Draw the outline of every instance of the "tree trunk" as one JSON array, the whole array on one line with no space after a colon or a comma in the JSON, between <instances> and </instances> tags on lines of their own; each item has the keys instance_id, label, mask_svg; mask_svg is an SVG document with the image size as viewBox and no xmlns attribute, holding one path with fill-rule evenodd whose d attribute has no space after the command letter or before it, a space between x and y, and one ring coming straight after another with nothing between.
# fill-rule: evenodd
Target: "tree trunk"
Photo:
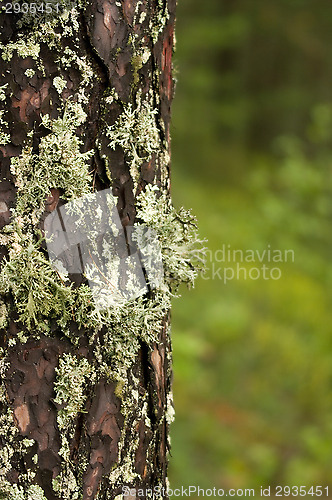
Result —
<instances>
[{"instance_id":1,"label":"tree trunk","mask_svg":"<svg viewBox=\"0 0 332 500\"><path fill-rule=\"evenodd\" d=\"M122 498L124 485L134 489L126 498L148 498L143 489L158 488L162 491L153 498L167 498L167 464L169 424L173 417L171 390L171 349L169 332L170 291L181 281L192 281L195 271L190 261L193 239L192 218L185 212L176 213L169 203L170 108L174 87L171 64L176 0L67 0L32 3L28 0L12 6L3 2L1 9L0 58L1 72L0 97L3 108L0 115L1 182L0 187L1 259L0 294L1 389L0 396L0 499L107 499ZM97 310L84 274L62 275L50 265L44 238L44 219L69 201L108 188L112 189L123 228L139 222L155 228L162 247L165 283L161 290L149 288L148 292L120 307Z\"/></svg>"}]
</instances>

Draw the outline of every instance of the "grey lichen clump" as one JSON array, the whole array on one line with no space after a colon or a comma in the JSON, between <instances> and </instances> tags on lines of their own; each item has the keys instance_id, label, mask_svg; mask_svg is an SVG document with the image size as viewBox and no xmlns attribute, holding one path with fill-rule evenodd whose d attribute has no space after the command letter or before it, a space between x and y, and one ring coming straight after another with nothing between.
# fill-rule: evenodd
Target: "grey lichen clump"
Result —
<instances>
[{"instance_id":1,"label":"grey lichen clump","mask_svg":"<svg viewBox=\"0 0 332 500\"><path fill-rule=\"evenodd\" d=\"M75 424L77 416L83 411L87 395L86 391L87 385L92 386L96 380L96 371L85 358L79 359L69 353L63 355L59 362L59 367L56 368L57 376L54 386L56 396L54 400L55 403L64 406L58 410L57 419L58 426L61 433L61 447L59 454L63 459L61 472L53 481L53 487L54 491L60 493L63 498L69 498L73 500L80 498L79 492L80 488L73 471L71 467L69 439L73 439L75 431Z\"/></svg>"},{"instance_id":2,"label":"grey lichen clump","mask_svg":"<svg viewBox=\"0 0 332 500\"><path fill-rule=\"evenodd\" d=\"M110 141L109 146L113 149L120 146L124 151L130 165L130 172L133 179L135 188L136 188L139 177L139 170L144 162L151 160L153 153L157 153L160 149L161 143L158 127L156 121L157 110L152 108L148 102L142 101L139 95L136 108L133 108L132 104L125 105L123 112L119 117L115 124L108 128L106 134Z\"/></svg>"},{"instance_id":3,"label":"grey lichen clump","mask_svg":"<svg viewBox=\"0 0 332 500\"><path fill-rule=\"evenodd\" d=\"M181 282L193 285L196 278L198 270L204 266L205 250L204 245L204 241L199 238L196 221L195 217L189 211L182 208L178 211L173 207L170 198L166 192L159 193L157 186L148 186L144 192L138 198L138 206L137 217L149 227L153 228L157 233L162 248L164 269L166 281L170 290L176 290Z\"/></svg>"},{"instance_id":4,"label":"grey lichen clump","mask_svg":"<svg viewBox=\"0 0 332 500\"><path fill-rule=\"evenodd\" d=\"M60 360L59 366L56 370L57 374L57 380L55 384L56 397L54 401L59 404L65 403L64 408L58 411L58 424L61 431L67 428L74 417L83 409L86 397L84 393L84 382L86 378L93 379L94 370L85 358L79 360L69 353L64 355Z\"/></svg>"},{"instance_id":5,"label":"grey lichen clump","mask_svg":"<svg viewBox=\"0 0 332 500\"><path fill-rule=\"evenodd\" d=\"M39 43L34 42L33 38L26 40L22 37L23 38L19 38L17 42L9 43L5 45L0 44L0 49L2 49L2 57L5 61L9 61L13 57L13 53L16 52L20 57L25 58L31 56L34 60L38 60L40 49Z\"/></svg>"}]
</instances>

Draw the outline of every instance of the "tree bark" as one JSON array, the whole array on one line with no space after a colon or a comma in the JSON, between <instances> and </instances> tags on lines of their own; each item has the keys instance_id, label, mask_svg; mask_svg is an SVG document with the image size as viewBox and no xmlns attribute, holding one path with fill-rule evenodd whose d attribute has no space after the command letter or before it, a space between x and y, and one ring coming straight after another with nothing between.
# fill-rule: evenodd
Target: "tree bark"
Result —
<instances>
[{"instance_id":1,"label":"tree bark","mask_svg":"<svg viewBox=\"0 0 332 500\"><path fill-rule=\"evenodd\" d=\"M70 162L65 166L66 145L58 160L47 160L45 140L58 133L53 123L68 124L69 144L80 141L73 162L86 152L94 153L82 158L91 178L92 190L112 189L123 227L134 224L137 213L137 200L148 185L157 185L161 194L169 192L170 110L174 87L171 64L176 0L69 0L51 4L53 13L45 13L45 4L35 13L7 13L3 4L0 19L1 81L3 112L1 120L2 142L1 146L0 223L2 228L1 253L4 275L1 291L1 363L2 387L0 395L1 426L0 437L0 498L73 499L113 499L122 494L124 485L136 489L127 498L149 498L142 489L167 488L167 458L169 447L169 424L172 418L171 381L171 347L169 335L169 306L157 306L150 292L141 303L146 321L154 322L155 333L150 342L138 334L132 341L138 348L128 362L121 362L130 346L131 322L124 316L98 328L76 310L77 301L60 310L45 302L46 311L39 312L37 280L39 267L29 283L18 282L20 273L28 273L32 260L24 257L30 248L33 255L47 257L45 243L39 241L45 217L72 197L67 192L71 184ZM128 144L123 145L120 127L130 115L138 128L140 119L147 118L156 125L158 149L143 142L137 145L139 165L135 165ZM83 402L76 412L69 413L70 393L61 399L58 392L62 382L73 393L78 392ZM41 177L38 189L45 189L45 194L38 194L32 177L37 170L50 167L51 177ZM84 276L75 275L68 287L78 296L86 283ZM71 102L86 114L83 120L71 114L65 123L64 116ZM52 177L52 161L59 161L54 168L66 168L64 184ZM44 197L44 208L31 220L26 217L36 209L33 196ZM65 289L59 280L50 286L55 300ZM126 337L126 343L114 345L111 325L116 323L114 335ZM66 378L65 370L78 377L73 382ZM23 174L13 164L13 159L19 159ZM59 415L66 415L66 425L60 422ZM163 491L154 498L168 498Z\"/></svg>"}]
</instances>

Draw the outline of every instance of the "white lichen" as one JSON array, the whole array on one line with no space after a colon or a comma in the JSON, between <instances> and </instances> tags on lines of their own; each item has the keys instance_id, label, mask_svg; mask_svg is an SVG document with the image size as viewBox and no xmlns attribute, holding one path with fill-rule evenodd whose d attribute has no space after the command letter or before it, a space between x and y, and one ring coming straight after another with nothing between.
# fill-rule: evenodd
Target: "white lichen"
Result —
<instances>
[{"instance_id":1,"label":"white lichen","mask_svg":"<svg viewBox=\"0 0 332 500\"><path fill-rule=\"evenodd\" d=\"M110 141L109 145L114 151L117 147L121 147L126 155L130 166L130 172L136 188L139 178L140 168L144 162L150 161L153 154L158 152L161 144L157 120L158 111L152 108L149 103L138 98L137 101L137 107L135 108L130 104L124 105L124 109L114 125L108 127L106 134Z\"/></svg>"},{"instance_id":2,"label":"white lichen","mask_svg":"<svg viewBox=\"0 0 332 500\"><path fill-rule=\"evenodd\" d=\"M46 500L46 498L43 491L41 487L37 485L31 485L28 490L27 496L27 500Z\"/></svg>"},{"instance_id":3,"label":"white lichen","mask_svg":"<svg viewBox=\"0 0 332 500\"><path fill-rule=\"evenodd\" d=\"M150 24L150 31L154 45L158 40L160 35L162 34L169 19L169 13L167 5L163 0L157 0L157 7L155 13L153 17L151 17Z\"/></svg>"},{"instance_id":4,"label":"white lichen","mask_svg":"<svg viewBox=\"0 0 332 500\"><path fill-rule=\"evenodd\" d=\"M90 83L94 77L94 73L93 68L90 62L86 56L81 57L73 50L69 47L65 47L63 54L59 59L61 66L65 69L67 69L74 65L77 67L80 72L82 77L81 86L84 87Z\"/></svg>"},{"instance_id":5,"label":"white lichen","mask_svg":"<svg viewBox=\"0 0 332 500\"><path fill-rule=\"evenodd\" d=\"M7 327L8 323L8 312L6 304L1 300L0 303L0 329L3 329Z\"/></svg>"},{"instance_id":6,"label":"white lichen","mask_svg":"<svg viewBox=\"0 0 332 500\"><path fill-rule=\"evenodd\" d=\"M49 134L40 140L39 155L33 153L31 147L27 146L20 156L11 158L11 172L15 177L17 192L16 206L12 213L12 221L4 229L5 236L2 242L7 244L10 258L3 261L0 276L0 294L11 292L21 321L30 329L38 323L40 331L48 332L49 319L59 316L59 325L65 326L72 314L71 309L74 299L70 286L66 286L40 250L40 235L34 231L45 208L45 202L51 188L62 189L62 198L73 199L90 191L89 160L94 152L80 153L81 141L75 132L76 128L84 122L86 116L80 104L68 101L62 117L52 121L47 114L42 117L43 125L50 130Z\"/></svg>"},{"instance_id":7,"label":"white lichen","mask_svg":"<svg viewBox=\"0 0 332 500\"><path fill-rule=\"evenodd\" d=\"M39 155L33 153L31 147L26 147L21 156L13 157L11 163L11 172L16 178L15 184L18 189L18 199L14 214L23 216L31 212L32 207L36 207L32 212L32 223L36 224L44 208L44 202L51 188L63 189L65 198L69 199L81 196L90 191L89 160L93 154L93 150L82 154L80 150L82 142L74 131L84 122L86 117L81 105L68 100L63 116L55 120L51 120L47 114L42 117L42 124L51 132L40 140Z\"/></svg>"},{"instance_id":8,"label":"white lichen","mask_svg":"<svg viewBox=\"0 0 332 500\"><path fill-rule=\"evenodd\" d=\"M53 85L57 91L60 96L67 85L67 81L63 78L59 76L58 76L53 79Z\"/></svg>"},{"instance_id":9,"label":"white lichen","mask_svg":"<svg viewBox=\"0 0 332 500\"><path fill-rule=\"evenodd\" d=\"M156 231L162 251L165 278L168 285L172 289L177 288L180 283L185 283L193 285L198 273L199 269L204 266L205 258L205 253L204 240L200 239L198 234L196 220L192 213L182 208L178 212L172 205L169 197L166 192L161 193L155 186L148 185L145 190L139 196L137 200L137 218L142 222Z\"/></svg>"},{"instance_id":10,"label":"white lichen","mask_svg":"<svg viewBox=\"0 0 332 500\"><path fill-rule=\"evenodd\" d=\"M38 60L39 55L40 51L40 44L35 42L33 38L24 39L22 35L16 42L10 42L5 45L0 43L0 50L2 51L1 55L3 60L8 61L12 59L14 52L17 52L18 56L22 58L32 57L34 60Z\"/></svg>"},{"instance_id":11,"label":"white lichen","mask_svg":"<svg viewBox=\"0 0 332 500\"><path fill-rule=\"evenodd\" d=\"M8 500L46 500L40 487L30 485L26 491L21 484L11 484L8 480L7 476L12 467L11 461L15 454L25 455L27 451L35 442L34 440L22 439L16 426L14 421L13 412L8 403L6 392L6 388L3 381L6 373L6 363L3 357L3 350L1 350L0 374L2 378L0 386L0 403L2 407L2 412L0 416L0 441L1 445L0 454L0 498ZM33 471L28 470L26 473L21 475L19 479L20 483L29 483L33 480L35 476Z\"/></svg>"},{"instance_id":12,"label":"white lichen","mask_svg":"<svg viewBox=\"0 0 332 500\"><path fill-rule=\"evenodd\" d=\"M55 493L58 493L61 497L62 500L78 500L82 498L82 495L80 491L80 487L68 461L64 463L63 469L60 473L56 478L52 480L52 487Z\"/></svg>"},{"instance_id":13,"label":"white lichen","mask_svg":"<svg viewBox=\"0 0 332 500\"><path fill-rule=\"evenodd\" d=\"M52 484L54 491L61 494L61 498L65 500L76 500L80 498L80 487L71 466L69 439L73 438L75 428L74 424L79 414L83 411L87 395L87 386L96 382L96 375L94 367L84 358L79 359L69 353L63 355L59 361L59 365L56 369L57 376L54 385L55 395L54 402L64 407L59 409L57 415L57 422L61 435L61 448L58 454L63 458L62 469L59 475L53 480Z\"/></svg>"},{"instance_id":14,"label":"white lichen","mask_svg":"<svg viewBox=\"0 0 332 500\"><path fill-rule=\"evenodd\" d=\"M8 86L8 84L6 84L0 87L0 101L4 101L6 99L6 95L5 90Z\"/></svg>"},{"instance_id":15,"label":"white lichen","mask_svg":"<svg viewBox=\"0 0 332 500\"><path fill-rule=\"evenodd\" d=\"M165 416L166 422L170 425L175 419L175 412L173 400L173 396L171 392L167 395L167 402Z\"/></svg>"},{"instance_id":16,"label":"white lichen","mask_svg":"<svg viewBox=\"0 0 332 500\"><path fill-rule=\"evenodd\" d=\"M83 410L86 398L85 389L87 379L93 380L95 376L94 369L85 358L79 359L69 353L64 355L59 361L59 365L56 369L57 377L54 386L56 396L54 401L60 405L64 404L64 408L59 410L57 418L60 431L66 431L74 418Z\"/></svg>"},{"instance_id":17,"label":"white lichen","mask_svg":"<svg viewBox=\"0 0 332 500\"><path fill-rule=\"evenodd\" d=\"M29 69L26 69L25 74L28 78L32 78L35 74L35 70L31 68L27 68Z\"/></svg>"}]
</instances>

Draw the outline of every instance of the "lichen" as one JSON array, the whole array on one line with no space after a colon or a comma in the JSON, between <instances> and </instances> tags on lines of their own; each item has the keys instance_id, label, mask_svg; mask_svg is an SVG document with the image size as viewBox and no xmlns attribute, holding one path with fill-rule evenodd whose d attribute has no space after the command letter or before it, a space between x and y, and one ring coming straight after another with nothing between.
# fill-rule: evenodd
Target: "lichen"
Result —
<instances>
[{"instance_id":1,"label":"lichen","mask_svg":"<svg viewBox=\"0 0 332 500\"><path fill-rule=\"evenodd\" d=\"M91 290L85 284L75 289L55 271L41 249L42 238L36 240L33 228L38 222L43 209L43 202L50 187L62 186L64 190L63 196L71 198L88 187L84 177L74 179L72 184L67 185L66 175L72 175L73 161L67 168L67 173L59 163L59 171L55 168L49 168L49 172L56 177L48 176L46 168L36 177L27 175L27 162L15 157L13 161L18 191L18 199L12 223L6 227L7 244L9 248L9 258L5 259L0 274L0 293L4 295L11 293L20 319L30 331L49 333L51 320L55 318L65 334L69 334L68 325L73 318L80 326L91 330L91 342L95 344L95 356L100 359L99 370L106 375L116 372L120 378L124 368L128 368L134 360L142 340L149 344L155 340L165 316L170 307L170 299L180 282L192 284L197 274L197 268L202 262L203 251L199 251L202 243L198 236L194 218L191 213L183 210L176 212L166 194L162 194L153 186L147 186L146 190L139 195L137 202L137 220L154 229L158 237L162 254L165 282L159 290L150 291L149 297L143 296L122 305L101 311L94 306ZM54 158L56 166L62 156L54 147L47 158ZM104 331L102 341L94 334L103 327ZM2 321L5 325L7 309L2 308ZM44 138L51 144L58 144L55 139L48 136ZM39 184L39 180L44 174L45 184ZM61 125L63 121L58 122L53 129ZM71 133L67 141L73 141ZM62 145L67 142L63 138ZM81 161L77 157L74 161Z\"/></svg>"},{"instance_id":2,"label":"lichen","mask_svg":"<svg viewBox=\"0 0 332 500\"><path fill-rule=\"evenodd\" d=\"M28 490L28 496L27 500L46 500L46 498L44 495L44 493L41 487L37 485L31 485Z\"/></svg>"},{"instance_id":3,"label":"lichen","mask_svg":"<svg viewBox=\"0 0 332 500\"><path fill-rule=\"evenodd\" d=\"M169 12L167 7L167 3L162 0L158 0L154 14L151 18L150 25L150 30L152 38L154 45L158 40L160 35L163 31L166 25L169 18Z\"/></svg>"},{"instance_id":4,"label":"lichen","mask_svg":"<svg viewBox=\"0 0 332 500\"><path fill-rule=\"evenodd\" d=\"M58 454L63 457L62 469L59 475L53 480L52 485L55 492L60 493L63 500L75 500L80 498L80 486L71 467L69 441L73 438L75 430L75 423L78 415L84 411L84 407L87 395L87 386L95 384L96 376L95 368L89 364L88 360L84 358L80 359L69 353L62 356L56 369L57 376L54 385L55 394L54 403L60 405L57 415L57 422L61 435L61 448Z\"/></svg>"},{"instance_id":5,"label":"lichen","mask_svg":"<svg viewBox=\"0 0 332 500\"><path fill-rule=\"evenodd\" d=\"M108 476L108 481L111 486L106 493L106 497L101 497L97 496L96 500L100 498L107 500L112 500L112 490L123 487L123 485L132 483L139 478L133 459L138 451L140 444L139 436L137 432L137 428L140 423L144 422L147 427L151 428L151 423L148 415L149 409L148 400L148 396L146 392L142 394L133 388L138 384L138 380L131 374L132 380L127 382L122 389L121 404L121 411L124 417L124 423L122 427L120 441L118 447L118 459L116 464ZM156 443L152 438L149 447L152 450Z\"/></svg>"},{"instance_id":6,"label":"lichen","mask_svg":"<svg viewBox=\"0 0 332 500\"><path fill-rule=\"evenodd\" d=\"M150 293L149 297L143 296L129 302L121 307L113 308L102 313L101 314L102 321L105 325L105 332L102 337L101 341L95 340L95 356L98 361L99 371L108 378L125 381L126 379L126 369L130 367L134 361L142 341L149 345L156 340L164 319L170 307L170 294L166 291L155 291Z\"/></svg>"},{"instance_id":7,"label":"lichen","mask_svg":"<svg viewBox=\"0 0 332 500\"><path fill-rule=\"evenodd\" d=\"M14 423L13 414L11 409L9 408L5 398L6 391L3 383L0 388L0 400L7 410L2 412L0 416L0 438L4 443L0 451L0 498L6 499L11 489L11 485L7 479L7 475L11 468L11 459L15 453L15 449L12 443L19 433Z\"/></svg>"},{"instance_id":8,"label":"lichen","mask_svg":"<svg viewBox=\"0 0 332 500\"><path fill-rule=\"evenodd\" d=\"M73 199L91 190L88 160L94 152L80 153L81 142L74 130L85 121L86 116L80 104L68 101L63 116L52 122L46 114L42 119L43 125L50 130L49 134L41 139L38 155L32 152L31 146L25 148L21 156L11 158L11 173L15 175L17 191L17 202L12 214L12 222L4 228L0 243L8 246L9 257L3 261L0 276L0 293L3 295L11 293L20 319L30 330L37 325L39 332L47 332L49 328L49 319L58 317L60 325L64 327L71 317L71 309L76 296L49 264L41 248L42 240L38 225L45 208L45 200L52 188L61 189L63 199Z\"/></svg>"},{"instance_id":9,"label":"lichen","mask_svg":"<svg viewBox=\"0 0 332 500\"><path fill-rule=\"evenodd\" d=\"M82 90L85 87L95 78L92 65L86 56L79 57L80 47L78 34L80 29L79 20L80 13L85 9L86 0L51 0L44 4L44 9L36 9L36 12L30 12L22 13L18 22L18 27L29 26L29 36L25 37L21 36L17 42L5 45L0 45L0 49L2 49L2 56L6 61L10 61L15 50L20 57L31 56L36 62L37 67L41 70L43 75L46 76L45 70L38 57L41 45L45 44L56 54L55 62L60 68L65 70L74 66L81 72L82 80L80 85ZM71 47L67 46L63 47L62 40L71 36L72 42ZM76 95L81 96L81 101L88 102L88 98L79 90ZM52 11L48 12L51 7Z\"/></svg>"},{"instance_id":10,"label":"lichen","mask_svg":"<svg viewBox=\"0 0 332 500\"><path fill-rule=\"evenodd\" d=\"M32 57L34 60L38 60L39 55L40 51L40 44L35 42L33 38L29 38L25 40L22 36L15 42L11 42L4 45L0 43L0 48L2 51L2 59L5 61L9 61L13 58L13 53L16 51L18 55L22 58Z\"/></svg>"},{"instance_id":11,"label":"lichen","mask_svg":"<svg viewBox=\"0 0 332 500\"><path fill-rule=\"evenodd\" d=\"M0 87L0 100L3 101L4 101L6 97L5 90L7 88L8 84L6 84Z\"/></svg>"},{"instance_id":12,"label":"lichen","mask_svg":"<svg viewBox=\"0 0 332 500\"><path fill-rule=\"evenodd\" d=\"M24 487L14 484L9 486L6 492L6 497L0 497L8 500L47 500L41 487L33 484L28 487L27 492Z\"/></svg>"},{"instance_id":13,"label":"lichen","mask_svg":"<svg viewBox=\"0 0 332 500\"><path fill-rule=\"evenodd\" d=\"M169 393L167 396L167 402L165 416L166 421L169 425L174 421L175 417L175 412L172 393Z\"/></svg>"},{"instance_id":14,"label":"lichen","mask_svg":"<svg viewBox=\"0 0 332 500\"><path fill-rule=\"evenodd\" d=\"M4 118L5 112L2 108L0 111L0 146L4 146L10 142L10 136L4 129L5 127L8 131L8 124ZM6 84L0 87L0 101L5 101L6 97L5 89L7 88L8 84Z\"/></svg>"},{"instance_id":15,"label":"lichen","mask_svg":"<svg viewBox=\"0 0 332 500\"><path fill-rule=\"evenodd\" d=\"M157 110L152 108L152 106L138 95L136 108L133 107L131 103L124 105L123 111L115 123L107 129L106 134L110 141L109 145L113 150L120 146L123 149L127 157L130 167L130 172L136 187L139 177L139 170L143 163L151 160L153 153L157 153L160 149L161 144L157 120Z\"/></svg>"},{"instance_id":16,"label":"lichen","mask_svg":"<svg viewBox=\"0 0 332 500\"><path fill-rule=\"evenodd\" d=\"M86 56L79 57L76 52L69 47L65 47L60 58L58 60L61 65L64 69L68 69L73 65L77 67L80 72L82 77L81 86L84 87L89 84L94 76L93 68L92 67Z\"/></svg>"},{"instance_id":17,"label":"lichen","mask_svg":"<svg viewBox=\"0 0 332 500\"><path fill-rule=\"evenodd\" d=\"M93 150L82 154L80 150L82 142L75 133L76 128L84 122L86 117L81 105L72 101L68 100L62 117L52 121L47 114L42 117L42 125L51 132L40 140L39 154L32 153L32 146L26 147L21 156L11 158L11 173L15 176L18 193L17 203L14 214L16 220L19 216L24 217L32 211L31 222L35 225L44 209L44 202L51 188L63 189L63 199L68 199L78 197L90 191L89 160L93 154Z\"/></svg>"},{"instance_id":18,"label":"lichen","mask_svg":"<svg viewBox=\"0 0 332 500\"><path fill-rule=\"evenodd\" d=\"M35 28L48 24L59 25L64 28L68 28L66 34L68 33L72 34L73 31L78 28L77 17L78 16L77 7L84 8L85 0L80 1L70 0L50 0L46 3L40 2L36 2L37 9L30 9L26 12L22 12L18 24L19 27L30 25L30 27ZM18 0L17 3L21 3L22 0ZM22 3L26 3L24 0Z\"/></svg>"},{"instance_id":19,"label":"lichen","mask_svg":"<svg viewBox=\"0 0 332 500\"><path fill-rule=\"evenodd\" d=\"M24 483L30 483L34 478L36 474L32 471L28 471L20 476L18 484L11 484L6 477L11 470L11 461L14 456L19 454L24 455L27 451L35 442L32 440L21 437L14 421L13 412L6 397L6 388L4 383L4 379L7 367L3 354L3 350L0 351L0 405L2 409L0 416L0 441L2 444L0 451L0 500L46 500L43 491L39 486L30 484L27 490L23 486Z\"/></svg>"},{"instance_id":20,"label":"lichen","mask_svg":"<svg viewBox=\"0 0 332 500\"><path fill-rule=\"evenodd\" d=\"M59 76L58 76L53 79L53 85L56 90L60 96L65 87L66 89L67 84L67 81L63 78Z\"/></svg>"},{"instance_id":21,"label":"lichen","mask_svg":"<svg viewBox=\"0 0 332 500\"><path fill-rule=\"evenodd\" d=\"M80 359L70 354L64 354L59 361L59 365L56 369L57 377L54 386L56 396L54 402L65 406L58 411L57 421L61 431L67 431L74 418L83 410L86 397L84 390L87 378L91 381L95 378L95 373L94 369L85 358Z\"/></svg>"},{"instance_id":22,"label":"lichen","mask_svg":"<svg viewBox=\"0 0 332 500\"><path fill-rule=\"evenodd\" d=\"M72 471L68 461L63 463L63 469L60 473L56 478L52 480L52 487L55 493L59 493L61 500L77 500L82 498L80 490L80 486L77 481L75 476Z\"/></svg>"},{"instance_id":23,"label":"lichen","mask_svg":"<svg viewBox=\"0 0 332 500\"><path fill-rule=\"evenodd\" d=\"M142 48L136 50L136 52L134 49L134 54L132 57L131 63L133 68L133 83L135 87L138 84L139 80L139 70L147 63L151 56L151 54L150 49L146 47L142 47Z\"/></svg>"},{"instance_id":24,"label":"lichen","mask_svg":"<svg viewBox=\"0 0 332 500\"><path fill-rule=\"evenodd\" d=\"M182 208L178 211L172 206L170 198L166 192L160 193L156 186L148 185L145 190L139 196L137 200L137 219L156 231L162 251L165 280L171 290L177 290L179 283L186 283L192 286L197 276L198 270L204 267L205 257L205 253L204 240L200 239L197 228L197 223L196 219L189 210Z\"/></svg>"},{"instance_id":25,"label":"lichen","mask_svg":"<svg viewBox=\"0 0 332 500\"><path fill-rule=\"evenodd\" d=\"M2 301L0 301L0 329L3 329L7 327L8 323L8 312L6 304Z\"/></svg>"},{"instance_id":26,"label":"lichen","mask_svg":"<svg viewBox=\"0 0 332 500\"><path fill-rule=\"evenodd\" d=\"M29 68L25 71L25 74L28 78L32 78L35 74L35 70L31 68Z\"/></svg>"},{"instance_id":27,"label":"lichen","mask_svg":"<svg viewBox=\"0 0 332 500\"><path fill-rule=\"evenodd\" d=\"M72 288L64 286L59 278L56 274L43 254L39 249L39 245L33 242L31 236L30 241L26 238L21 241L22 246L17 249L12 247L10 254L10 258L4 262L0 275L0 293L3 295L11 293L13 297L17 312L21 321L22 321L30 331L38 324L38 333L47 333L49 330L49 323L46 318L62 318L59 324L65 324L70 318L70 308L73 302L70 292ZM3 318L4 323L7 318Z\"/></svg>"}]
</instances>

